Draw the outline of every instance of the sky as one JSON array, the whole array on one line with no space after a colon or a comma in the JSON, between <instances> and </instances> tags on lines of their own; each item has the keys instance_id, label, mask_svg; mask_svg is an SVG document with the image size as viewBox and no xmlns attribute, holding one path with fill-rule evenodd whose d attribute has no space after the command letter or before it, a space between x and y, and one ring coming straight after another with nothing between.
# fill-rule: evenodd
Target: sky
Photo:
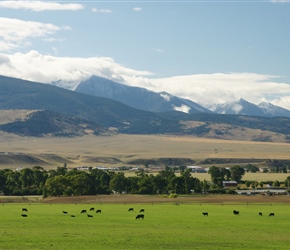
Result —
<instances>
[{"instance_id":1,"label":"sky","mask_svg":"<svg viewBox=\"0 0 290 250\"><path fill-rule=\"evenodd\" d=\"M286 0L243 1L231 0L167 1L163 0L125 1L118 0L112 1L28 1L6 1L0 0L0 75L8 76L45 83L54 83L73 90L77 84L93 75L104 77L131 86L143 87L156 92L165 91L176 96L189 99L202 105L230 102L243 98L255 104L265 101L290 110L290 1Z\"/></svg>"}]
</instances>

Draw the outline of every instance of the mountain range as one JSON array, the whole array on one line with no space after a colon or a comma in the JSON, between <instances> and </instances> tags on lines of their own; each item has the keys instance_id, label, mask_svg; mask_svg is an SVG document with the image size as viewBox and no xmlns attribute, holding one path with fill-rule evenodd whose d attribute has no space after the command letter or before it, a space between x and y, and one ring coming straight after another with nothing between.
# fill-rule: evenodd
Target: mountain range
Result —
<instances>
[{"instance_id":1,"label":"mountain range","mask_svg":"<svg viewBox=\"0 0 290 250\"><path fill-rule=\"evenodd\" d=\"M96 96L92 88L88 94L78 92L88 83L84 82L74 91L65 89L48 84L34 82L8 77L0 76L0 110L15 112L21 110L27 114L21 119L10 120L5 122L0 113L0 131L25 136L79 136L91 133L99 135L100 134L124 133L131 134L164 134L193 136L228 139L260 141L275 141L286 142L290 141L290 117L284 117L235 115L217 114L203 108L199 105L181 98L176 98L166 93L155 93L144 89L128 88L114 84L112 86L118 88L126 88L122 90L127 99L133 99L130 105L108 98ZM153 108L155 100L164 111L157 109L153 112L137 106L138 98L140 103L146 103ZM179 112L173 107L182 107L182 105L189 107L190 112ZM116 91L112 89L111 96L115 96ZM168 106L161 101L167 102L173 100ZM98 79L92 76L91 81ZM146 97L146 101L142 101L142 97ZM167 112L165 107L171 107ZM107 93L103 89L101 93ZM30 109L34 112L26 112ZM133 93L134 97L128 94ZM107 87L102 84L102 88ZM94 90L98 89L94 85Z\"/></svg>"},{"instance_id":2,"label":"mountain range","mask_svg":"<svg viewBox=\"0 0 290 250\"><path fill-rule=\"evenodd\" d=\"M207 113L225 114L244 115L251 116L272 117L279 116L290 117L290 110L279 107L272 104L263 102L258 105L249 102L243 99L233 102L215 105L208 105L205 107L190 100L177 97L165 92L156 93L140 87L133 87L118 83L111 80L96 76L93 76L82 82L76 87L75 91L78 92L91 95L108 98L138 109L156 112L179 111L184 112L189 114L193 114L202 112Z\"/></svg>"}]
</instances>

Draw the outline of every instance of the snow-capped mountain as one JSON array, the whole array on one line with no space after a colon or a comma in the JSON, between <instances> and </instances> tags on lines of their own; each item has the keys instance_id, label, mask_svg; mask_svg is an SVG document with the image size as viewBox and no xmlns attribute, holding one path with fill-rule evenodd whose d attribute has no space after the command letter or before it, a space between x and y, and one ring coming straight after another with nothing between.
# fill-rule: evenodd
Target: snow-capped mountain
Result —
<instances>
[{"instance_id":1,"label":"snow-capped mountain","mask_svg":"<svg viewBox=\"0 0 290 250\"><path fill-rule=\"evenodd\" d=\"M288 110L284 108L277 106L274 105L270 103L263 102L258 105L265 113L266 113L272 116L277 116L290 117L290 110Z\"/></svg>"},{"instance_id":2,"label":"snow-capped mountain","mask_svg":"<svg viewBox=\"0 0 290 250\"><path fill-rule=\"evenodd\" d=\"M258 105L256 105L245 100L241 98L239 101L231 102L222 104L214 105L208 108L212 111L219 114L227 114L242 115L255 116L270 117L281 116L290 117L290 111L286 109L276 106L270 103L263 102Z\"/></svg>"},{"instance_id":3,"label":"snow-capped mountain","mask_svg":"<svg viewBox=\"0 0 290 250\"><path fill-rule=\"evenodd\" d=\"M143 110L157 112L163 112L175 110L180 111L191 114L194 113L206 112L207 113L212 113L211 111L192 101L174 96L166 92L161 92L157 93L144 88L128 86L120 83L115 82L111 80L96 76L93 76L87 80L80 83L75 90L77 92L112 99L120 102L132 107Z\"/></svg>"}]
</instances>

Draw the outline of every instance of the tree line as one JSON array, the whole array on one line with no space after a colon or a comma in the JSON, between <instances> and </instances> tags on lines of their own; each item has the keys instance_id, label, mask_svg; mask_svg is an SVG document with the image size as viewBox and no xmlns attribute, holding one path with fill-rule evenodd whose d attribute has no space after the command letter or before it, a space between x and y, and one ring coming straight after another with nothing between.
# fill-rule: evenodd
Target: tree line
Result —
<instances>
[{"instance_id":1,"label":"tree line","mask_svg":"<svg viewBox=\"0 0 290 250\"><path fill-rule=\"evenodd\" d=\"M124 172L119 172L89 168L89 171L83 171L75 169L68 169L66 164L62 167L57 167L57 169L45 170L42 167L36 166L32 168L24 168L19 171L14 171L10 169L6 169L0 170L0 193L7 195L43 195L44 197L53 196L71 196L86 195L109 194L115 192L119 193L138 194L168 194L172 193L179 194L185 194L220 191L223 187L223 181L230 180L234 180L240 183L245 172L244 168L238 166L234 166L229 169L211 166L208 173L211 175L211 181L202 180L191 176L191 170L187 168L180 168L180 175L175 175L175 168L166 167L164 170L160 171L155 175L147 173L143 171L138 171L135 176L126 177ZM289 183L290 175L285 182Z\"/></svg>"}]
</instances>

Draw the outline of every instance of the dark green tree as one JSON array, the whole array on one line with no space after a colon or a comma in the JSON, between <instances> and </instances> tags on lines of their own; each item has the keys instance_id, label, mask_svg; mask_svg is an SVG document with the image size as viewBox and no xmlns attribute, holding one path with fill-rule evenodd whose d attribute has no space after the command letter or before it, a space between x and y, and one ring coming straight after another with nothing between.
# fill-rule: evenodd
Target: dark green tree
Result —
<instances>
[{"instance_id":1,"label":"dark green tree","mask_svg":"<svg viewBox=\"0 0 290 250\"><path fill-rule=\"evenodd\" d=\"M117 172L119 173L114 174L110 181L110 186L111 190L113 190L119 193L121 193L126 190L126 178L123 172Z\"/></svg>"},{"instance_id":2,"label":"dark green tree","mask_svg":"<svg viewBox=\"0 0 290 250\"><path fill-rule=\"evenodd\" d=\"M237 182L238 183L240 183L243 176L244 176L245 172L244 168L243 168L239 166L234 166L230 168L231 174L231 179Z\"/></svg>"}]
</instances>

